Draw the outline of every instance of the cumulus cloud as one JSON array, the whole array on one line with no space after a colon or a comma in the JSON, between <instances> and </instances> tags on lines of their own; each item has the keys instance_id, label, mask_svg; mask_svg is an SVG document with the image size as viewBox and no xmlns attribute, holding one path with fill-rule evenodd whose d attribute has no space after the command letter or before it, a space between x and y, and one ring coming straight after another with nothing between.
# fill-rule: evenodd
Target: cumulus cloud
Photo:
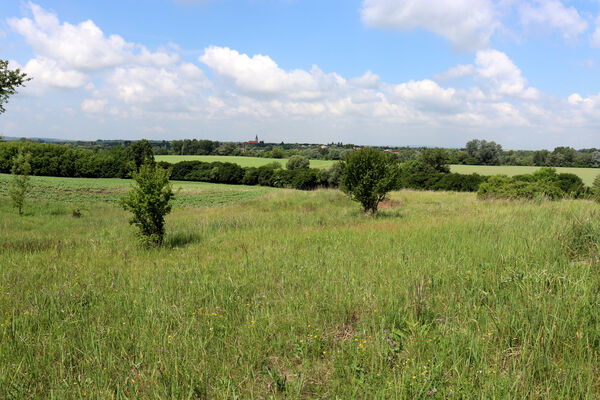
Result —
<instances>
[{"instance_id":1,"label":"cumulus cloud","mask_svg":"<svg viewBox=\"0 0 600 400\"><path fill-rule=\"evenodd\" d=\"M489 85L492 91L502 96L506 96L527 99L534 99L538 97L539 93L536 89L527 87L527 81L522 75L521 71L506 54L497 50L490 49L477 52L475 63L477 77L484 82L484 85Z\"/></svg>"},{"instance_id":2,"label":"cumulus cloud","mask_svg":"<svg viewBox=\"0 0 600 400\"><path fill-rule=\"evenodd\" d=\"M490 38L499 25L493 3L489 0L365 0L361 10L362 20L369 26L384 28L407 30L422 28L443 36L460 49L471 50L487 46Z\"/></svg>"},{"instance_id":3,"label":"cumulus cloud","mask_svg":"<svg viewBox=\"0 0 600 400\"><path fill-rule=\"evenodd\" d=\"M535 26L541 29L550 29L559 31L565 39L575 39L587 29L588 25L586 21L574 7L567 7L559 0L535 0L534 3L522 3L519 8L521 23L526 26Z\"/></svg>"},{"instance_id":4,"label":"cumulus cloud","mask_svg":"<svg viewBox=\"0 0 600 400\"><path fill-rule=\"evenodd\" d=\"M75 25L65 22L61 23L57 15L44 9L36 4L29 2L28 7L31 13L31 17L17 18L8 18L7 22L10 28L24 37L25 41L31 46L37 57L52 61L62 68L80 71L86 73L110 68L129 63L137 63L163 66L168 65L178 60L178 56L164 51L151 52L145 46L128 42L118 35L112 35L106 36L98 26L91 20L84 21Z\"/></svg>"},{"instance_id":5,"label":"cumulus cloud","mask_svg":"<svg viewBox=\"0 0 600 400\"><path fill-rule=\"evenodd\" d=\"M229 84L242 93L253 96L261 96L272 97L283 96L299 100L314 100L324 97L328 91L345 84L345 80L336 74L326 74L314 65L310 72L298 69L290 71L282 70L269 56L259 55L249 56L228 48L212 46L207 48L199 60L211 68L218 78Z\"/></svg>"}]
</instances>

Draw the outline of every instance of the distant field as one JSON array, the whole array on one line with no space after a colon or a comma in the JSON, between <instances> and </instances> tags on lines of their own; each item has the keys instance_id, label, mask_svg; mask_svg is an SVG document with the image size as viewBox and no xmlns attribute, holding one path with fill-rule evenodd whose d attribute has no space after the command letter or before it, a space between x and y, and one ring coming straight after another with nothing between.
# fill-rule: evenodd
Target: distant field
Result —
<instances>
[{"instance_id":1,"label":"distant field","mask_svg":"<svg viewBox=\"0 0 600 400\"><path fill-rule=\"evenodd\" d=\"M541 167L517 166L484 166L462 165L452 165L451 168L452 172L467 174L477 173L481 175L491 175L504 174L510 176L522 174L530 174ZM556 168L559 173L572 173L578 175L583 180L586 185L592 185L594 179L600 172L600 168Z\"/></svg>"},{"instance_id":2,"label":"distant field","mask_svg":"<svg viewBox=\"0 0 600 400\"><path fill-rule=\"evenodd\" d=\"M132 180L113 178L73 178L32 176L31 181L32 188L29 198L43 201L53 205L57 204L59 210L65 203L80 204L87 202L99 202L116 203L121 196L128 191L131 186ZM259 197L276 189L262 186L252 186L217 184L212 183L172 181L173 187L176 194L174 201L175 207L206 207L230 204ZM8 196L7 188L10 175L0 173L0 196Z\"/></svg>"},{"instance_id":3,"label":"distant field","mask_svg":"<svg viewBox=\"0 0 600 400\"><path fill-rule=\"evenodd\" d=\"M157 161L165 161L171 163L176 163L182 161L193 161L216 162L215 161L236 163L244 167L259 167L274 162L279 162L283 168L288 160L286 159L263 158L255 157L227 156L206 156L184 155L183 156L177 155L160 155L155 157ZM335 161L325 160L310 160L310 166L314 168L327 168L332 165Z\"/></svg>"}]
</instances>

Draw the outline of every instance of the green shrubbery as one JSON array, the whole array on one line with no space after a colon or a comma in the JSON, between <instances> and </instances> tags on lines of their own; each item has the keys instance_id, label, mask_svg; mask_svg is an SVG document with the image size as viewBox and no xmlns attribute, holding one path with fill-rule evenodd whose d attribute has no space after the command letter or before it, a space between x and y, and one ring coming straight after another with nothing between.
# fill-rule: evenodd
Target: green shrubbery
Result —
<instances>
[{"instance_id":1,"label":"green shrubbery","mask_svg":"<svg viewBox=\"0 0 600 400\"><path fill-rule=\"evenodd\" d=\"M373 214L377 213L378 205L390 191L397 187L398 171L397 164L386 154L378 150L371 148L364 148L347 155L342 165L343 170L342 183L341 188L345 192L354 200L360 203L364 211Z\"/></svg>"},{"instance_id":2,"label":"green shrubbery","mask_svg":"<svg viewBox=\"0 0 600 400\"><path fill-rule=\"evenodd\" d=\"M163 241L165 231L164 224L164 218L171 210L170 200L173 196L172 188L169 182L169 171L164 169L157 165L150 163L142 165L138 172L134 172L133 176L135 183L131 190L121 200L122 207L133 213L129 223L136 225L139 229L139 238L142 244L146 246L160 246Z\"/></svg>"},{"instance_id":3,"label":"green shrubbery","mask_svg":"<svg viewBox=\"0 0 600 400\"><path fill-rule=\"evenodd\" d=\"M583 197L589 194L580 178L573 174L557 174L555 168L545 167L531 174L518 175L513 177L509 177L501 175L491 177L485 182L481 184L477 193L480 198L532 199L541 197L556 200L566 197L579 198Z\"/></svg>"}]
</instances>

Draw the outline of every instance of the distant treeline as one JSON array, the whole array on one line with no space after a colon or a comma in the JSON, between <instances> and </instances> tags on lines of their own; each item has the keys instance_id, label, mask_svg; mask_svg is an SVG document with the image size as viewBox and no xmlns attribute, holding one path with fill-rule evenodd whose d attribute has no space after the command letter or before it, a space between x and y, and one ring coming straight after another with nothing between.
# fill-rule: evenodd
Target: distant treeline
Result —
<instances>
[{"instance_id":1,"label":"distant treeline","mask_svg":"<svg viewBox=\"0 0 600 400\"><path fill-rule=\"evenodd\" d=\"M388 153L389 159L396 171L395 189L407 188L421 190L479 192L480 197L532 198L541 195L551 198L573 197L578 198L590 194L590 189L585 186L579 177L573 174L557 174L553 168L544 168L530 175L520 175L512 178L500 176L490 177L473 174L469 175L450 172L449 164L451 157L448 151L441 149L422 149L418 158L404 162ZM14 158L20 148L31 156L32 175L47 176L103 178L128 178L133 170L146 161L155 162L150 143L142 140L128 147L120 146L93 150L57 144L21 141L0 142L0 173L10 173ZM334 163L329 169L302 168L288 169L278 161L259 167L243 167L234 163L220 162L183 161L174 164L159 162L160 167L171 170L171 179L175 180L294 188L304 190L310 190L319 187L337 188L342 181L343 162Z\"/></svg>"},{"instance_id":2,"label":"distant treeline","mask_svg":"<svg viewBox=\"0 0 600 400\"><path fill-rule=\"evenodd\" d=\"M133 168L138 167L144 158L154 159L147 141L140 141L130 147L114 146L109 149L93 149L75 148L68 144L43 143L24 141L0 142L0 173L10 173L13 161L20 147L31 156L32 175L46 176L103 178L128 178ZM308 190L318 187L338 187L341 181L342 163L335 163L328 169L305 168L293 170L288 169L281 163L277 162L259 167L242 167L236 163L218 162L183 161L175 164L161 162L157 163L167 169L171 169L171 179L219 183L287 187ZM390 160L397 166L397 189L408 188L427 190L477 191L480 183L486 181L487 177L475 174L469 175L450 173L447 164L447 155L446 151L427 149L418 159L402 163L389 154Z\"/></svg>"},{"instance_id":3,"label":"distant treeline","mask_svg":"<svg viewBox=\"0 0 600 400\"><path fill-rule=\"evenodd\" d=\"M208 140L185 139L169 141L150 141L154 154L159 155L208 155L241 156L283 159L296 155L302 155L313 160L342 160L358 146L352 144L330 143L325 145L294 143L247 143L223 142ZM463 149L446 149L450 164L465 165L501 165L600 168L600 149L593 148L576 150L570 147L557 147L553 150L503 150L502 146L492 141L478 140L470 140ZM83 148L95 151L105 150L117 147L128 147L136 142L120 140L101 140L92 142L64 142L74 148ZM404 162L418 159L427 147L378 147L399 161Z\"/></svg>"}]
</instances>

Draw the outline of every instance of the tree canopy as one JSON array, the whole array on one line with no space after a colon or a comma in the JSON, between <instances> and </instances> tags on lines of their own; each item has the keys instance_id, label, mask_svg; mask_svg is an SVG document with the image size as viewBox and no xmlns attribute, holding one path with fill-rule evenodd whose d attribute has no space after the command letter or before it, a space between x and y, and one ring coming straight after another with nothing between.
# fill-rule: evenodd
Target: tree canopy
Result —
<instances>
[{"instance_id":1,"label":"tree canopy","mask_svg":"<svg viewBox=\"0 0 600 400\"><path fill-rule=\"evenodd\" d=\"M25 73L21 72L18 68L14 70L9 69L7 60L0 60L0 114L5 112L4 104L8 102L9 97L17 93L16 89L21 86L24 86L25 82L31 80Z\"/></svg>"}]
</instances>

